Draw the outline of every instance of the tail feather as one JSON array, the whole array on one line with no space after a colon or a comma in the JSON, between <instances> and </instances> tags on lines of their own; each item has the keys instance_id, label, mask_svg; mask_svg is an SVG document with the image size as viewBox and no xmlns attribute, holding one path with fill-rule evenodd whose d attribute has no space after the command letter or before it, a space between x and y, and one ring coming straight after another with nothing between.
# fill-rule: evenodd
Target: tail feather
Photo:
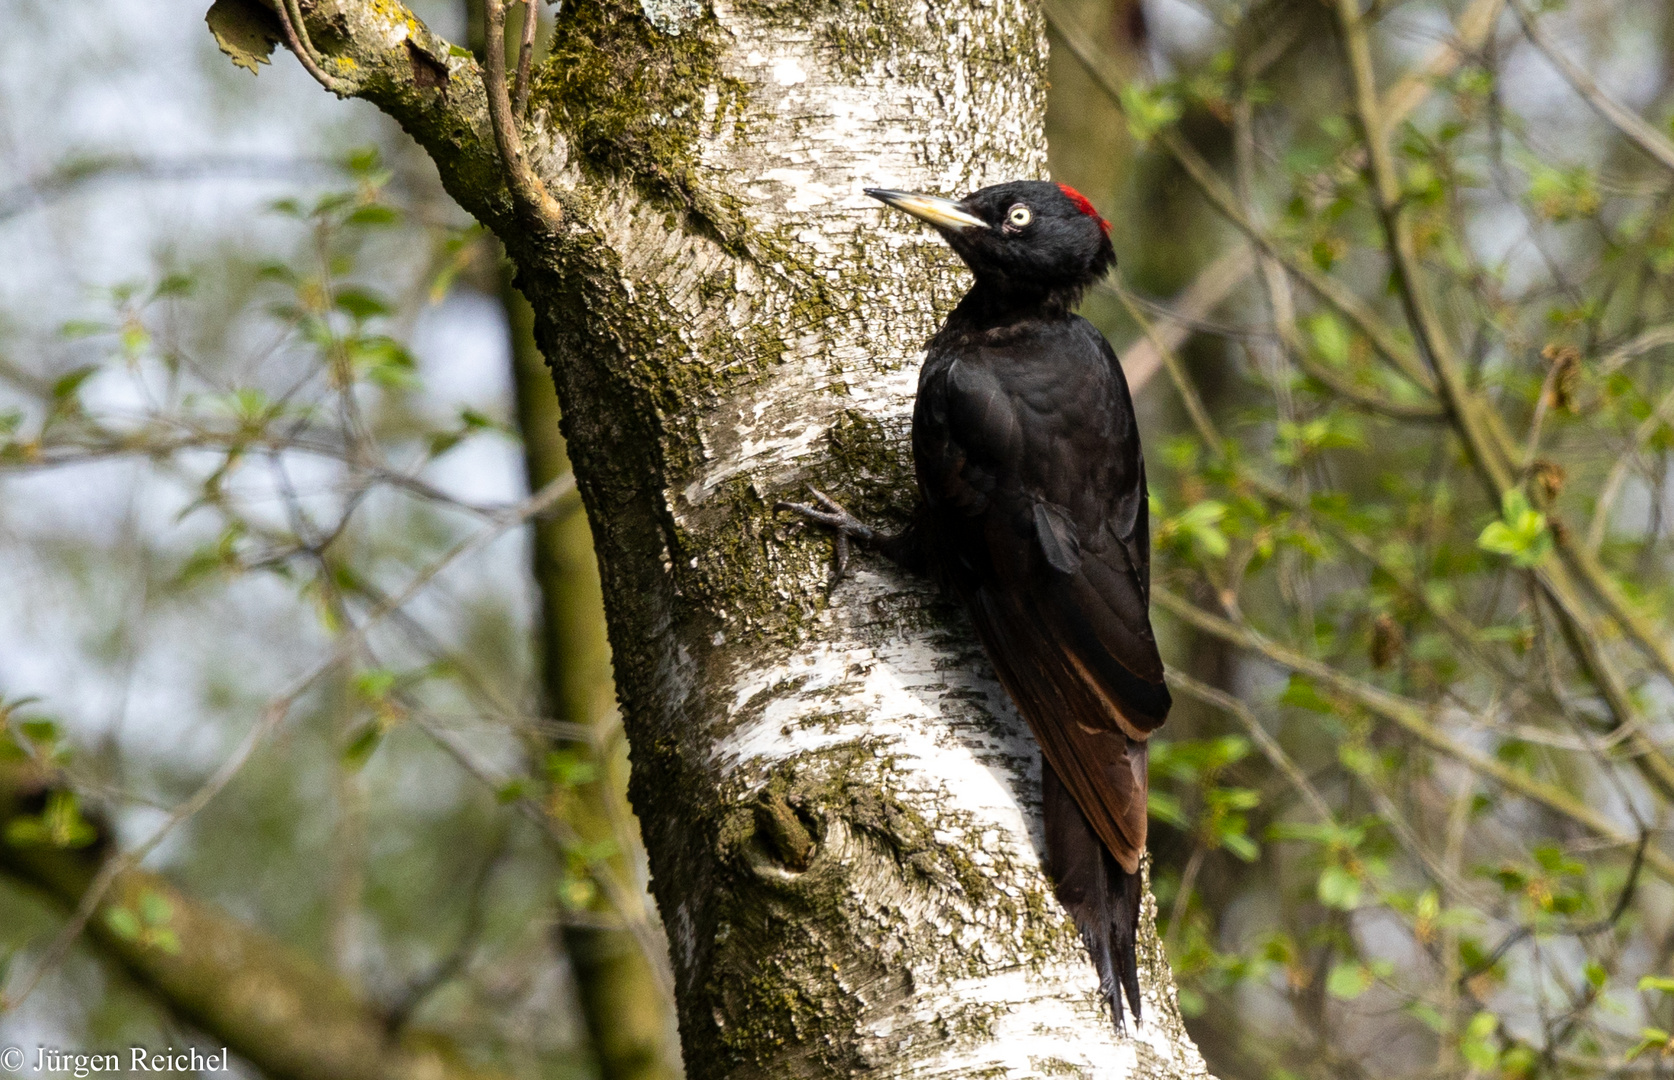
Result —
<instances>
[{"instance_id":1,"label":"tail feather","mask_svg":"<svg viewBox=\"0 0 1674 1080\"><path fill-rule=\"evenodd\" d=\"M1136 948L1140 895L1140 873L1126 873L1110 853L1049 763L1043 761L1043 797L1047 847L1047 868L1059 900L1072 917L1085 942L1100 977L1100 990L1110 1008L1117 1033L1125 1032L1123 996L1137 1023L1141 1014Z\"/></svg>"}]
</instances>

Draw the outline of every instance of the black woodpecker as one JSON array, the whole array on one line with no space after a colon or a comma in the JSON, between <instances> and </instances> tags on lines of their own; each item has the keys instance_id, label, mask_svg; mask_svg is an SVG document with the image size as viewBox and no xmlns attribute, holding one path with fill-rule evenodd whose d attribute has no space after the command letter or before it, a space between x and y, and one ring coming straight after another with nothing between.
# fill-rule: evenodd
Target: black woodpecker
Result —
<instances>
[{"instance_id":1,"label":"black woodpecker","mask_svg":"<svg viewBox=\"0 0 1674 1080\"><path fill-rule=\"evenodd\" d=\"M866 194L934 226L974 274L974 284L929 343L913 413L912 444L921 500L907 529L891 536L872 529L816 490L816 505L779 504L838 534L839 575L851 541L913 570L932 574L966 604L986 653L1041 748L1048 874L1087 944L1118 1032L1123 1029L1123 993L1136 1020L1141 1012L1135 946L1140 899L1139 865L1147 839L1147 739L1164 721L1172 703L1149 617L1148 494L1139 434L1125 376L1110 345L1093 325L1071 311L1084 291L1116 262L1108 226L1085 197L1066 185L1028 181L989 186L961 200L872 188Z\"/></svg>"}]
</instances>

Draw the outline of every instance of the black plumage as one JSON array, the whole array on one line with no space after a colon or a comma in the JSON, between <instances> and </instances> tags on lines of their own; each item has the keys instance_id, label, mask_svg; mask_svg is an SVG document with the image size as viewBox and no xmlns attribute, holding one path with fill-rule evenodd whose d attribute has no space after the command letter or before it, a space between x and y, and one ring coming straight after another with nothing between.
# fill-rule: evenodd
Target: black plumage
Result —
<instances>
[{"instance_id":1,"label":"black plumage","mask_svg":"<svg viewBox=\"0 0 1674 1080\"><path fill-rule=\"evenodd\" d=\"M970 611L983 646L1042 749L1048 872L1088 946L1119 1029L1123 994L1137 1019L1140 1008L1135 950L1139 898L1139 863L1146 843L1146 739L1165 719L1171 703L1149 617L1148 501L1143 459L1128 387L1116 356L1097 329L1071 311L1083 291L1115 263L1107 225L1074 189L1043 182L1016 182L982 189L960 202L886 190L868 193L935 225L975 275L973 286L928 346L913 417L912 444L922 501L907 531L881 536L820 494L818 507L790 505L804 516L914 568L930 570L960 597Z\"/></svg>"}]
</instances>

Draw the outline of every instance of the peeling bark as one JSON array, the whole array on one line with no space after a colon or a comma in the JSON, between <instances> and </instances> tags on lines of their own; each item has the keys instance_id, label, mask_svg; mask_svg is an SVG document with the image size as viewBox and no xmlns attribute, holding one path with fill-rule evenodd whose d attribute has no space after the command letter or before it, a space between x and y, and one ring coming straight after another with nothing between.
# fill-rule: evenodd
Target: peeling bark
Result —
<instances>
[{"instance_id":1,"label":"peeling bark","mask_svg":"<svg viewBox=\"0 0 1674 1080\"><path fill-rule=\"evenodd\" d=\"M905 434L921 347L965 285L963 272L936 239L862 197L863 185L960 192L999 180L1044 176L1044 31L1027 0L718 0L713 4L573 0L562 7L549 60L537 75L524 142L536 172L563 207L563 227L537 236L520 229L496 159L478 67L389 0L318 0L306 13L325 70L396 117L435 158L450 192L506 242L564 404L563 428L598 546L618 682L633 755L632 787L671 944L687 1068L692 1077L1196 1077L1205 1070L1181 1023L1148 900L1140 951L1146 1018L1126 1039L1112 1034L1091 967L1039 868L1038 755L957 611L924 583L862 557L857 575L826 595L829 543L774 515L771 506L815 480L864 514L888 522L913 500ZM413 62L418 53L445 67L446 78Z\"/></svg>"}]
</instances>

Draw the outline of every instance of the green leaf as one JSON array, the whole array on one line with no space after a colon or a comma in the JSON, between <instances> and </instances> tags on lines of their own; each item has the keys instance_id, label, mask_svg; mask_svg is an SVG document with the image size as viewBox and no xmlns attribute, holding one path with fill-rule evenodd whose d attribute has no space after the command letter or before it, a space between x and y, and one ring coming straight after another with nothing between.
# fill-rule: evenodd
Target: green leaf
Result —
<instances>
[{"instance_id":1,"label":"green leaf","mask_svg":"<svg viewBox=\"0 0 1674 1080\"><path fill-rule=\"evenodd\" d=\"M179 955L182 949L179 937L173 929L168 927L160 927L148 931L145 936L146 943L170 955Z\"/></svg>"},{"instance_id":2,"label":"green leaf","mask_svg":"<svg viewBox=\"0 0 1674 1080\"><path fill-rule=\"evenodd\" d=\"M54 791L49 796L39 816L14 818L7 826L6 839L11 845L21 847L31 846L70 849L85 847L97 839L97 830L81 816L76 796L72 792Z\"/></svg>"},{"instance_id":3,"label":"green leaf","mask_svg":"<svg viewBox=\"0 0 1674 1080\"><path fill-rule=\"evenodd\" d=\"M1183 113L1181 104L1160 87L1144 87L1130 83L1122 88L1120 96L1121 109L1126 120L1129 131L1139 143L1147 143L1157 133L1175 123Z\"/></svg>"},{"instance_id":4,"label":"green leaf","mask_svg":"<svg viewBox=\"0 0 1674 1080\"><path fill-rule=\"evenodd\" d=\"M1328 976L1326 986L1327 993L1331 996L1343 1000L1352 1000L1362 995L1373 984L1373 974L1364 964L1349 962L1335 964Z\"/></svg>"},{"instance_id":5,"label":"green leaf","mask_svg":"<svg viewBox=\"0 0 1674 1080\"><path fill-rule=\"evenodd\" d=\"M351 338L344 343L352 365L377 384L392 389L412 389L419 385L416 373L416 362L410 353L394 339L380 335Z\"/></svg>"},{"instance_id":6,"label":"green leaf","mask_svg":"<svg viewBox=\"0 0 1674 1080\"><path fill-rule=\"evenodd\" d=\"M1153 787L1149 791L1147 796L1148 812L1150 816L1181 829L1189 829L1191 824L1178 799L1172 795Z\"/></svg>"},{"instance_id":7,"label":"green leaf","mask_svg":"<svg viewBox=\"0 0 1674 1080\"><path fill-rule=\"evenodd\" d=\"M1655 990L1667 993L1674 993L1674 976L1645 975L1640 979L1637 986L1638 990L1643 991Z\"/></svg>"},{"instance_id":8,"label":"green leaf","mask_svg":"<svg viewBox=\"0 0 1674 1080\"><path fill-rule=\"evenodd\" d=\"M120 343L124 353L133 356L141 352L151 341L151 335L144 325L135 320L131 320L123 326L119 336Z\"/></svg>"},{"instance_id":9,"label":"green leaf","mask_svg":"<svg viewBox=\"0 0 1674 1080\"><path fill-rule=\"evenodd\" d=\"M1552 221L1561 222L1580 217L1587 217L1597 212L1601 203L1594 173L1583 165L1561 170L1536 163L1532 166L1528 196L1538 213Z\"/></svg>"},{"instance_id":10,"label":"green leaf","mask_svg":"<svg viewBox=\"0 0 1674 1080\"><path fill-rule=\"evenodd\" d=\"M110 332L114 328L106 323L89 320L71 320L60 325L59 332L60 336L70 340L84 338Z\"/></svg>"},{"instance_id":11,"label":"green leaf","mask_svg":"<svg viewBox=\"0 0 1674 1080\"><path fill-rule=\"evenodd\" d=\"M1179 515L1164 524L1164 530L1189 538L1194 547L1211 558L1224 558L1231 548L1228 539L1220 527L1220 522L1226 517L1228 509L1225 504L1213 499L1206 499L1195 504Z\"/></svg>"},{"instance_id":12,"label":"green leaf","mask_svg":"<svg viewBox=\"0 0 1674 1080\"><path fill-rule=\"evenodd\" d=\"M146 891L139 899L140 916L145 923L151 926L164 926L170 923L173 913L172 905L164 895L155 891Z\"/></svg>"},{"instance_id":13,"label":"green leaf","mask_svg":"<svg viewBox=\"0 0 1674 1080\"><path fill-rule=\"evenodd\" d=\"M1492 1069L1498 1061L1498 1047L1491 1040L1499 1025L1498 1018L1492 1013L1485 1010L1476 1013L1468 1024L1460 1040L1460 1054L1475 1068L1486 1071Z\"/></svg>"},{"instance_id":14,"label":"green leaf","mask_svg":"<svg viewBox=\"0 0 1674 1080\"><path fill-rule=\"evenodd\" d=\"M1320 901L1329 907L1347 911L1355 910L1360 904L1362 889L1361 879L1342 866L1334 865L1325 868L1318 877L1317 894Z\"/></svg>"},{"instance_id":15,"label":"green leaf","mask_svg":"<svg viewBox=\"0 0 1674 1080\"><path fill-rule=\"evenodd\" d=\"M1480 548L1493 553L1509 556L1516 565L1527 568L1539 564L1551 549L1552 541L1545 516L1531 507L1521 490L1511 490L1504 495L1502 503L1502 518L1487 525L1478 537L1477 543Z\"/></svg>"},{"instance_id":16,"label":"green leaf","mask_svg":"<svg viewBox=\"0 0 1674 1080\"><path fill-rule=\"evenodd\" d=\"M174 273L166 276L160 281L153 291L152 296L153 300L166 297L188 296L194 290L196 282L192 276L180 273Z\"/></svg>"},{"instance_id":17,"label":"green leaf","mask_svg":"<svg viewBox=\"0 0 1674 1080\"><path fill-rule=\"evenodd\" d=\"M143 933L144 929L137 915L128 908L118 906L110 909L106 912L104 920L107 927L119 938L130 941L137 941Z\"/></svg>"},{"instance_id":18,"label":"green leaf","mask_svg":"<svg viewBox=\"0 0 1674 1080\"><path fill-rule=\"evenodd\" d=\"M386 698L395 687L399 678L398 674L392 670L381 668L369 668L358 672L353 679L355 692L364 700L371 702L379 702Z\"/></svg>"},{"instance_id":19,"label":"green leaf","mask_svg":"<svg viewBox=\"0 0 1674 1080\"><path fill-rule=\"evenodd\" d=\"M350 172L361 175L376 173L382 166L380 149L376 146L372 145L355 149L346 154L343 160L344 167Z\"/></svg>"},{"instance_id":20,"label":"green leaf","mask_svg":"<svg viewBox=\"0 0 1674 1080\"><path fill-rule=\"evenodd\" d=\"M1343 321L1334 312L1322 311L1310 317L1306 324L1314 348L1321 358L1334 366L1345 366L1350 358L1351 337Z\"/></svg>"},{"instance_id":21,"label":"green leaf","mask_svg":"<svg viewBox=\"0 0 1674 1080\"><path fill-rule=\"evenodd\" d=\"M591 782L598 777L598 769L596 763L592 761L586 751L566 749L549 752L546 758L545 765L548 777L556 786L571 787Z\"/></svg>"},{"instance_id":22,"label":"green leaf","mask_svg":"<svg viewBox=\"0 0 1674 1080\"><path fill-rule=\"evenodd\" d=\"M360 227L383 227L397 224L400 220L400 213L395 209L382 203L368 203L357 208L344 219L345 225Z\"/></svg>"},{"instance_id":23,"label":"green leaf","mask_svg":"<svg viewBox=\"0 0 1674 1080\"><path fill-rule=\"evenodd\" d=\"M1641 1030L1641 1041L1627 1053L1626 1060L1632 1061L1648 1049L1659 1048L1667 1050L1674 1039L1667 1030L1647 1027Z\"/></svg>"},{"instance_id":24,"label":"green leaf","mask_svg":"<svg viewBox=\"0 0 1674 1080\"><path fill-rule=\"evenodd\" d=\"M73 398L88 379L99 370L94 366L81 366L67 373L54 382L51 389L51 394L54 399L62 402Z\"/></svg>"},{"instance_id":25,"label":"green leaf","mask_svg":"<svg viewBox=\"0 0 1674 1080\"><path fill-rule=\"evenodd\" d=\"M1241 831L1237 832L1228 831L1220 836L1220 843L1235 856L1248 863L1254 863L1259 857L1260 852L1259 846Z\"/></svg>"},{"instance_id":26,"label":"green leaf","mask_svg":"<svg viewBox=\"0 0 1674 1080\"><path fill-rule=\"evenodd\" d=\"M358 287L350 286L337 291L333 301L336 307L359 321L388 314L393 310L387 302L369 290Z\"/></svg>"},{"instance_id":27,"label":"green leaf","mask_svg":"<svg viewBox=\"0 0 1674 1080\"><path fill-rule=\"evenodd\" d=\"M1326 715L1335 715L1338 710L1331 702L1320 694L1314 682L1304 675L1293 673L1279 699L1280 704L1299 708Z\"/></svg>"},{"instance_id":28,"label":"green leaf","mask_svg":"<svg viewBox=\"0 0 1674 1080\"><path fill-rule=\"evenodd\" d=\"M349 740L342 751L341 760L345 768L352 772L358 772L366 765L380 744L384 734L384 726L374 721L362 725Z\"/></svg>"}]
</instances>

